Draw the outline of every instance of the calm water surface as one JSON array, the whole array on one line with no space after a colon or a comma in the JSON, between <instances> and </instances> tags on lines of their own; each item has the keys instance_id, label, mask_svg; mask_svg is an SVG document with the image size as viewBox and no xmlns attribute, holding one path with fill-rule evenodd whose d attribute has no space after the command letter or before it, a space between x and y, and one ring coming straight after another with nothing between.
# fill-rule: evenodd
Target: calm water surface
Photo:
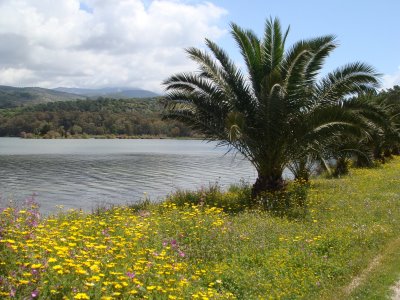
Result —
<instances>
[{"instance_id":1,"label":"calm water surface","mask_svg":"<svg viewBox=\"0 0 400 300\"><path fill-rule=\"evenodd\" d=\"M78 140L36 140L13 138L0 138L0 206L9 200L21 201L34 193L43 213L54 212L59 204L67 208L81 208L88 211L99 205L132 203L144 198L145 191L151 200L160 200L164 196L177 189L195 189L217 181L224 187L241 179L252 182L257 174L253 167L239 155L227 154L225 148L215 148L216 144L193 140L102 140L98 139Z\"/></svg>"}]
</instances>

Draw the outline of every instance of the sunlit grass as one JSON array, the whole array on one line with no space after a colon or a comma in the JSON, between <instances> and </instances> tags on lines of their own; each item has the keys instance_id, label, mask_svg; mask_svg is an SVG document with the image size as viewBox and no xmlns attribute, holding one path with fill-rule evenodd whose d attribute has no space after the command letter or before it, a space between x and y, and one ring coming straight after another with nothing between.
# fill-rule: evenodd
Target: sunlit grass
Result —
<instances>
[{"instance_id":1,"label":"sunlit grass","mask_svg":"<svg viewBox=\"0 0 400 300\"><path fill-rule=\"evenodd\" d=\"M299 299L312 299L331 296L344 287L391 241L400 235L400 159L375 169L352 170L349 176L335 180L318 179L313 181L309 190L306 211L300 218L278 217L265 211L240 209L245 202L242 189L232 189L225 195L216 191L214 200L203 191L197 204L183 205L183 193L176 195L179 206L172 202L144 205L140 209L132 207L116 207L89 214L78 211L64 212L40 219L35 202L28 202L25 208L6 208L0 214L0 297L14 299L170 299ZM216 208L209 204L219 205L222 201L230 209Z\"/></svg>"}]
</instances>

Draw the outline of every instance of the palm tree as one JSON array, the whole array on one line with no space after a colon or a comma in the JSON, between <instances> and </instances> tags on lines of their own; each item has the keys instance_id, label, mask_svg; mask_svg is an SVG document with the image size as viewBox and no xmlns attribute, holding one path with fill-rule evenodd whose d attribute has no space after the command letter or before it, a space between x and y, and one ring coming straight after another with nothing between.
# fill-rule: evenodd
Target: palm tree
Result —
<instances>
[{"instance_id":1,"label":"palm tree","mask_svg":"<svg viewBox=\"0 0 400 300\"><path fill-rule=\"evenodd\" d=\"M323 145L325 140L336 134L348 131L361 132L362 121L349 110L343 108L339 103L352 95L375 90L378 82L373 68L363 63L352 63L336 70L319 80L318 76L326 57L336 48L335 37L330 35L297 42L289 50L285 50L285 42L290 28L283 32L278 19L269 19L266 23L264 37L260 40L251 30L245 30L232 23L231 32L243 56L247 69L246 74L236 67L225 51L212 41L206 39L206 45L211 53L194 48L187 49L190 58L198 64L200 72L184 73L173 75L164 81L167 91L166 117L181 121L205 135L206 139L219 141L219 145L226 145L231 149L236 149L253 164L259 175L253 187L253 197L265 191L282 190L285 185L282 176L284 168L292 161L305 158L308 154L309 149L316 145Z\"/></svg>"},{"instance_id":2,"label":"palm tree","mask_svg":"<svg viewBox=\"0 0 400 300\"><path fill-rule=\"evenodd\" d=\"M375 147L374 152L375 158L379 159L384 161L384 156L390 156L391 154L400 155L400 86L394 86L393 88L383 91L378 95L369 99L371 103L379 106L384 108L387 114L387 123L384 129L384 134L379 136L375 136L374 145Z\"/></svg>"},{"instance_id":3,"label":"palm tree","mask_svg":"<svg viewBox=\"0 0 400 300\"><path fill-rule=\"evenodd\" d=\"M311 137L308 142L302 143L296 150L297 153L287 166L289 170L293 173L296 179L308 180L310 176L312 169L315 169L318 163L331 174L328 161L332 159L336 161L334 173L341 175L347 173L350 159L358 158L358 162L364 162L369 165L372 165L372 152L369 146L373 141L373 137L382 135L384 128L388 126L387 120L388 116L384 108L373 103L367 98L358 96L350 99L346 99L333 102L328 106L324 104L323 109L327 112L333 112L332 107L336 105L336 108L341 110L352 116L352 122L342 127L321 136L317 138L314 134L315 119L308 115L304 115L304 121L299 126L298 130L299 136L305 136L311 132Z\"/></svg>"},{"instance_id":4,"label":"palm tree","mask_svg":"<svg viewBox=\"0 0 400 300\"><path fill-rule=\"evenodd\" d=\"M340 132L334 135L330 140L326 140L324 144L316 151L312 152L314 161L322 162L321 166L325 168L333 177L338 177L347 173L350 162L352 162L359 167L369 167L373 166L373 152L384 136L390 129L392 125L390 121L390 116L387 108L383 105L379 105L371 100L377 96L375 95L365 95L352 98L338 103L343 109L350 110L357 120L357 121L364 130L360 132L354 131L344 132ZM334 169L330 170L329 165L326 161L335 160Z\"/></svg>"}]
</instances>

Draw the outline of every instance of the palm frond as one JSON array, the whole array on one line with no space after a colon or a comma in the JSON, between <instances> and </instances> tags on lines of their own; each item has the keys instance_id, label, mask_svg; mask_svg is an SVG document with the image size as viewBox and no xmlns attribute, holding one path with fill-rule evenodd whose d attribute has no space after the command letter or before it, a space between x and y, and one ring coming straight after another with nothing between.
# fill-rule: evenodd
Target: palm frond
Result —
<instances>
[{"instance_id":1,"label":"palm frond","mask_svg":"<svg viewBox=\"0 0 400 300\"><path fill-rule=\"evenodd\" d=\"M325 76L317 85L316 92L316 98L328 103L332 102L336 102L339 100L362 93L366 93L374 91L379 85L376 72L373 67L363 63L357 62L355 63L348 64L343 67L339 68Z\"/></svg>"},{"instance_id":2,"label":"palm frond","mask_svg":"<svg viewBox=\"0 0 400 300\"><path fill-rule=\"evenodd\" d=\"M275 69L280 67L284 56L284 43L286 39L288 32L288 28L283 36L282 32L281 25L279 20L270 18L270 19L266 21L264 34L264 38L262 44L262 51L261 53L262 57L263 69L265 70L265 74L271 74Z\"/></svg>"},{"instance_id":3,"label":"palm frond","mask_svg":"<svg viewBox=\"0 0 400 300\"><path fill-rule=\"evenodd\" d=\"M186 49L186 51L191 59L198 63L199 67L202 72L200 76L209 79L222 90L226 93L229 91L229 87L228 83L224 79L223 71L221 68L211 56L205 52L193 47Z\"/></svg>"},{"instance_id":4,"label":"palm frond","mask_svg":"<svg viewBox=\"0 0 400 300\"><path fill-rule=\"evenodd\" d=\"M337 46L335 42L335 36L331 35L315 38L307 41L308 44L312 53L312 55L309 60L306 66L305 73L305 78L306 82L310 85L314 83L315 79L322 67L325 60L329 55Z\"/></svg>"},{"instance_id":5,"label":"palm frond","mask_svg":"<svg viewBox=\"0 0 400 300\"><path fill-rule=\"evenodd\" d=\"M245 61L249 74L250 79L255 95L259 98L261 90L259 84L263 79L263 70L261 62L261 54L260 41L256 35L252 31L244 30L235 24L233 22L231 25L232 30L232 34L238 46Z\"/></svg>"}]
</instances>

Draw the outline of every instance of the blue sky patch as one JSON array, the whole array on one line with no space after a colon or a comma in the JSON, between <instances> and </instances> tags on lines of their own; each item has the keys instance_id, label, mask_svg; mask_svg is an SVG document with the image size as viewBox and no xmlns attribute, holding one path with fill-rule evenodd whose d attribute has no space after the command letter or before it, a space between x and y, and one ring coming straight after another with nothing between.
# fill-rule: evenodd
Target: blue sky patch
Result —
<instances>
[{"instance_id":1,"label":"blue sky patch","mask_svg":"<svg viewBox=\"0 0 400 300\"><path fill-rule=\"evenodd\" d=\"M93 13L93 8L89 7L86 3L82 2L80 2L80 10L82 10L91 14Z\"/></svg>"}]
</instances>

